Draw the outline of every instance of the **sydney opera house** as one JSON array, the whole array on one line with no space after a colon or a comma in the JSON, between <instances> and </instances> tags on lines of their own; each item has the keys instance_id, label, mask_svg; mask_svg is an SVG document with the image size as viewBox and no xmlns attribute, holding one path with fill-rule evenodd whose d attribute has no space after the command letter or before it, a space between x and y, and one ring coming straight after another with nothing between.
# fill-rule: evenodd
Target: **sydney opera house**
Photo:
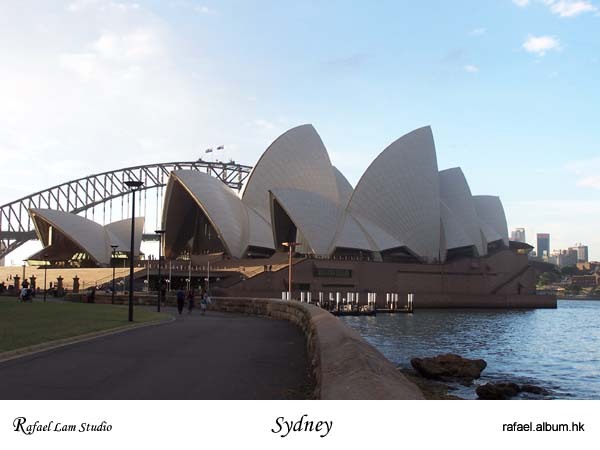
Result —
<instances>
[{"instance_id":1,"label":"sydney opera house","mask_svg":"<svg viewBox=\"0 0 600 450\"><path fill-rule=\"evenodd\" d=\"M126 219L111 223L103 226L93 221L78 215L49 209L32 209L28 211L35 227L37 236L44 248L28 258L32 260L46 260L59 261L80 260L83 267L106 267L110 265L115 252L122 254L130 254L130 246L131 219ZM134 245L134 256L139 256L144 222L144 218L136 218L135 222Z\"/></svg>"},{"instance_id":2,"label":"sydney opera house","mask_svg":"<svg viewBox=\"0 0 600 450\"><path fill-rule=\"evenodd\" d=\"M241 195L216 178L198 171L182 170L172 172L165 191L162 224L164 230L163 251L168 260L186 259L198 264L211 259L240 269L221 273L212 285L224 295L239 296L277 297L288 288L287 250L283 243L295 242L293 290L316 292L384 292L415 293L422 306L541 306L547 300L535 295L535 276L527 258L530 246L509 242L505 213L500 199L493 195L473 195L461 168L438 169L434 140L430 127L417 129L391 143L368 167L354 188L332 163L320 137L312 125L302 125L286 132L271 144L256 163ZM99 265L105 265L110 255L110 242L118 240L123 251L130 251L125 238L128 227L119 222L105 226L84 223L85 219L46 210L32 210L31 214L46 251L62 241L73 243ZM264 266L262 272L249 277L246 267ZM59 230L52 239L48 230Z\"/></svg>"},{"instance_id":3,"label":"sydney opera house","mask_svg":"<svg viewBox=\"0 0 600 450\"><path fill-rule=\"evenodd\" d=\"M282 242L299 242L296 252L325 259L339 255L363 255L375 261L419 262L426 263L443 262L457 252L474 256L486 256L489 246L509 245L505 215L499 198L492 196L472 196L460 167L438 172L433 136L429 127L418 129L395 141L374 160L354 189L339 170L332 165L327 152L316 130L310 124L291 129L275 141L264 153L254 168L241 198L224 184L206 174L195 171L176 171L171 174L165 197L164 219L166 255L173 258L185 251L214 253L222 252L233 259L283 250Z\"/></svg>"}]
</instances>

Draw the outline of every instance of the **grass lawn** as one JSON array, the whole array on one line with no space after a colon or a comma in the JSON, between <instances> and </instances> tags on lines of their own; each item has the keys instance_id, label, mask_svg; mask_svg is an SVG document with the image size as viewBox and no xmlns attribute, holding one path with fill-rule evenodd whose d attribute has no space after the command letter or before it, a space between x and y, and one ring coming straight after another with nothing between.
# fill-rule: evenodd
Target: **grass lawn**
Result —
<instances>
[{"instance_id":1,"label":"grass lawn","mask_svg":"<svg viewBox=\"0 0 600 450\"><path fill-rule=\"evenodd\" d=\"M0 298L0 353L45 342L123 326L129 324L127 306L98 304L43 302L35 299L33 303L21 303L11 298ZM147 308L135 307L134 312L134 323L149 322L167 318L167 314L155 312Z\"/></svg>"}]
</instances>

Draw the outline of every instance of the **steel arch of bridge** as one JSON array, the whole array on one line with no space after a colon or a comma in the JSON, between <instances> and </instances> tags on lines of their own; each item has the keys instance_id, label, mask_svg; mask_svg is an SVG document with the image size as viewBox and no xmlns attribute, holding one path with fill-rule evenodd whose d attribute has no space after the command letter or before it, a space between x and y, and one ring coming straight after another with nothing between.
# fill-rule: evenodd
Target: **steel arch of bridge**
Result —
<instances>
[{"instance_id":1,"label":"steel arch of bridge","mask_svg":"<svg viewBox=\"0 0 600 450\"><path fill-rule=\"evenodd\" d=\"M209 162L200 160L195 162L172 162L135 166L88 176L58 185L6 204L0 207L0 258L4 257L26 242L36 238L34 226L28 213L28 208L42 208L58 210L77 214L112 200L125 196L131 192L123 181L138 180L144 183L142 190L148 190L165 186L171 171L178 170L198 170L218 178L233 189L240 191L244 182L249 175L252 167L235 163Z\"/></svg>"}]
</instances>

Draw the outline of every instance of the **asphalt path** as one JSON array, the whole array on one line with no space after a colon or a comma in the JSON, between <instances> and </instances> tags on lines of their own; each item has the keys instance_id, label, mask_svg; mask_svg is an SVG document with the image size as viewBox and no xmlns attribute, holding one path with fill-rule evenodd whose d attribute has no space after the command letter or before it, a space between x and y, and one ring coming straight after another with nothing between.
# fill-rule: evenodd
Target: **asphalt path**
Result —
<instances>
[{"instance_id":1,"label":"asphalt path","mask_svg":"<svg viewBox=\"0 0 600 450\"><path fill-rule=\"evenodd\" d=\"M258 317L212 312L202 316L196 311L191 315L178 316L175 309L166 309L177 318L173 323L146 327L82 342L0 363L0 399L295 399L306 398L310 390L305 339L301 331L289 322Z\"/></svg>"}]
</instances>

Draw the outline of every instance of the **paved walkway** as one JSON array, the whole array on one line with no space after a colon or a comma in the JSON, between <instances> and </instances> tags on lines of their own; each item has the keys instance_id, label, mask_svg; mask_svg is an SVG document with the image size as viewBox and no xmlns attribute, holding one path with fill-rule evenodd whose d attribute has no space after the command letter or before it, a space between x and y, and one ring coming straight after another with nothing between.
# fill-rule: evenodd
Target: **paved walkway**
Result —
<instances>
[{"instance_id":1,"label":"paved walkway","mask_svg":"<svg viewBox=\"0 0 600 450\"><path fill-rule=\"evenodd\" d=\"M292 399L305 398L310 390L304 334L287 321L213 312L200 316L197 310L190 316L185 313L170 324L148 327L96 339L6 362L0 364L0 399ZM177 314L172 308L166 308L173 314Z\"/></svg>"}]
</instances>

